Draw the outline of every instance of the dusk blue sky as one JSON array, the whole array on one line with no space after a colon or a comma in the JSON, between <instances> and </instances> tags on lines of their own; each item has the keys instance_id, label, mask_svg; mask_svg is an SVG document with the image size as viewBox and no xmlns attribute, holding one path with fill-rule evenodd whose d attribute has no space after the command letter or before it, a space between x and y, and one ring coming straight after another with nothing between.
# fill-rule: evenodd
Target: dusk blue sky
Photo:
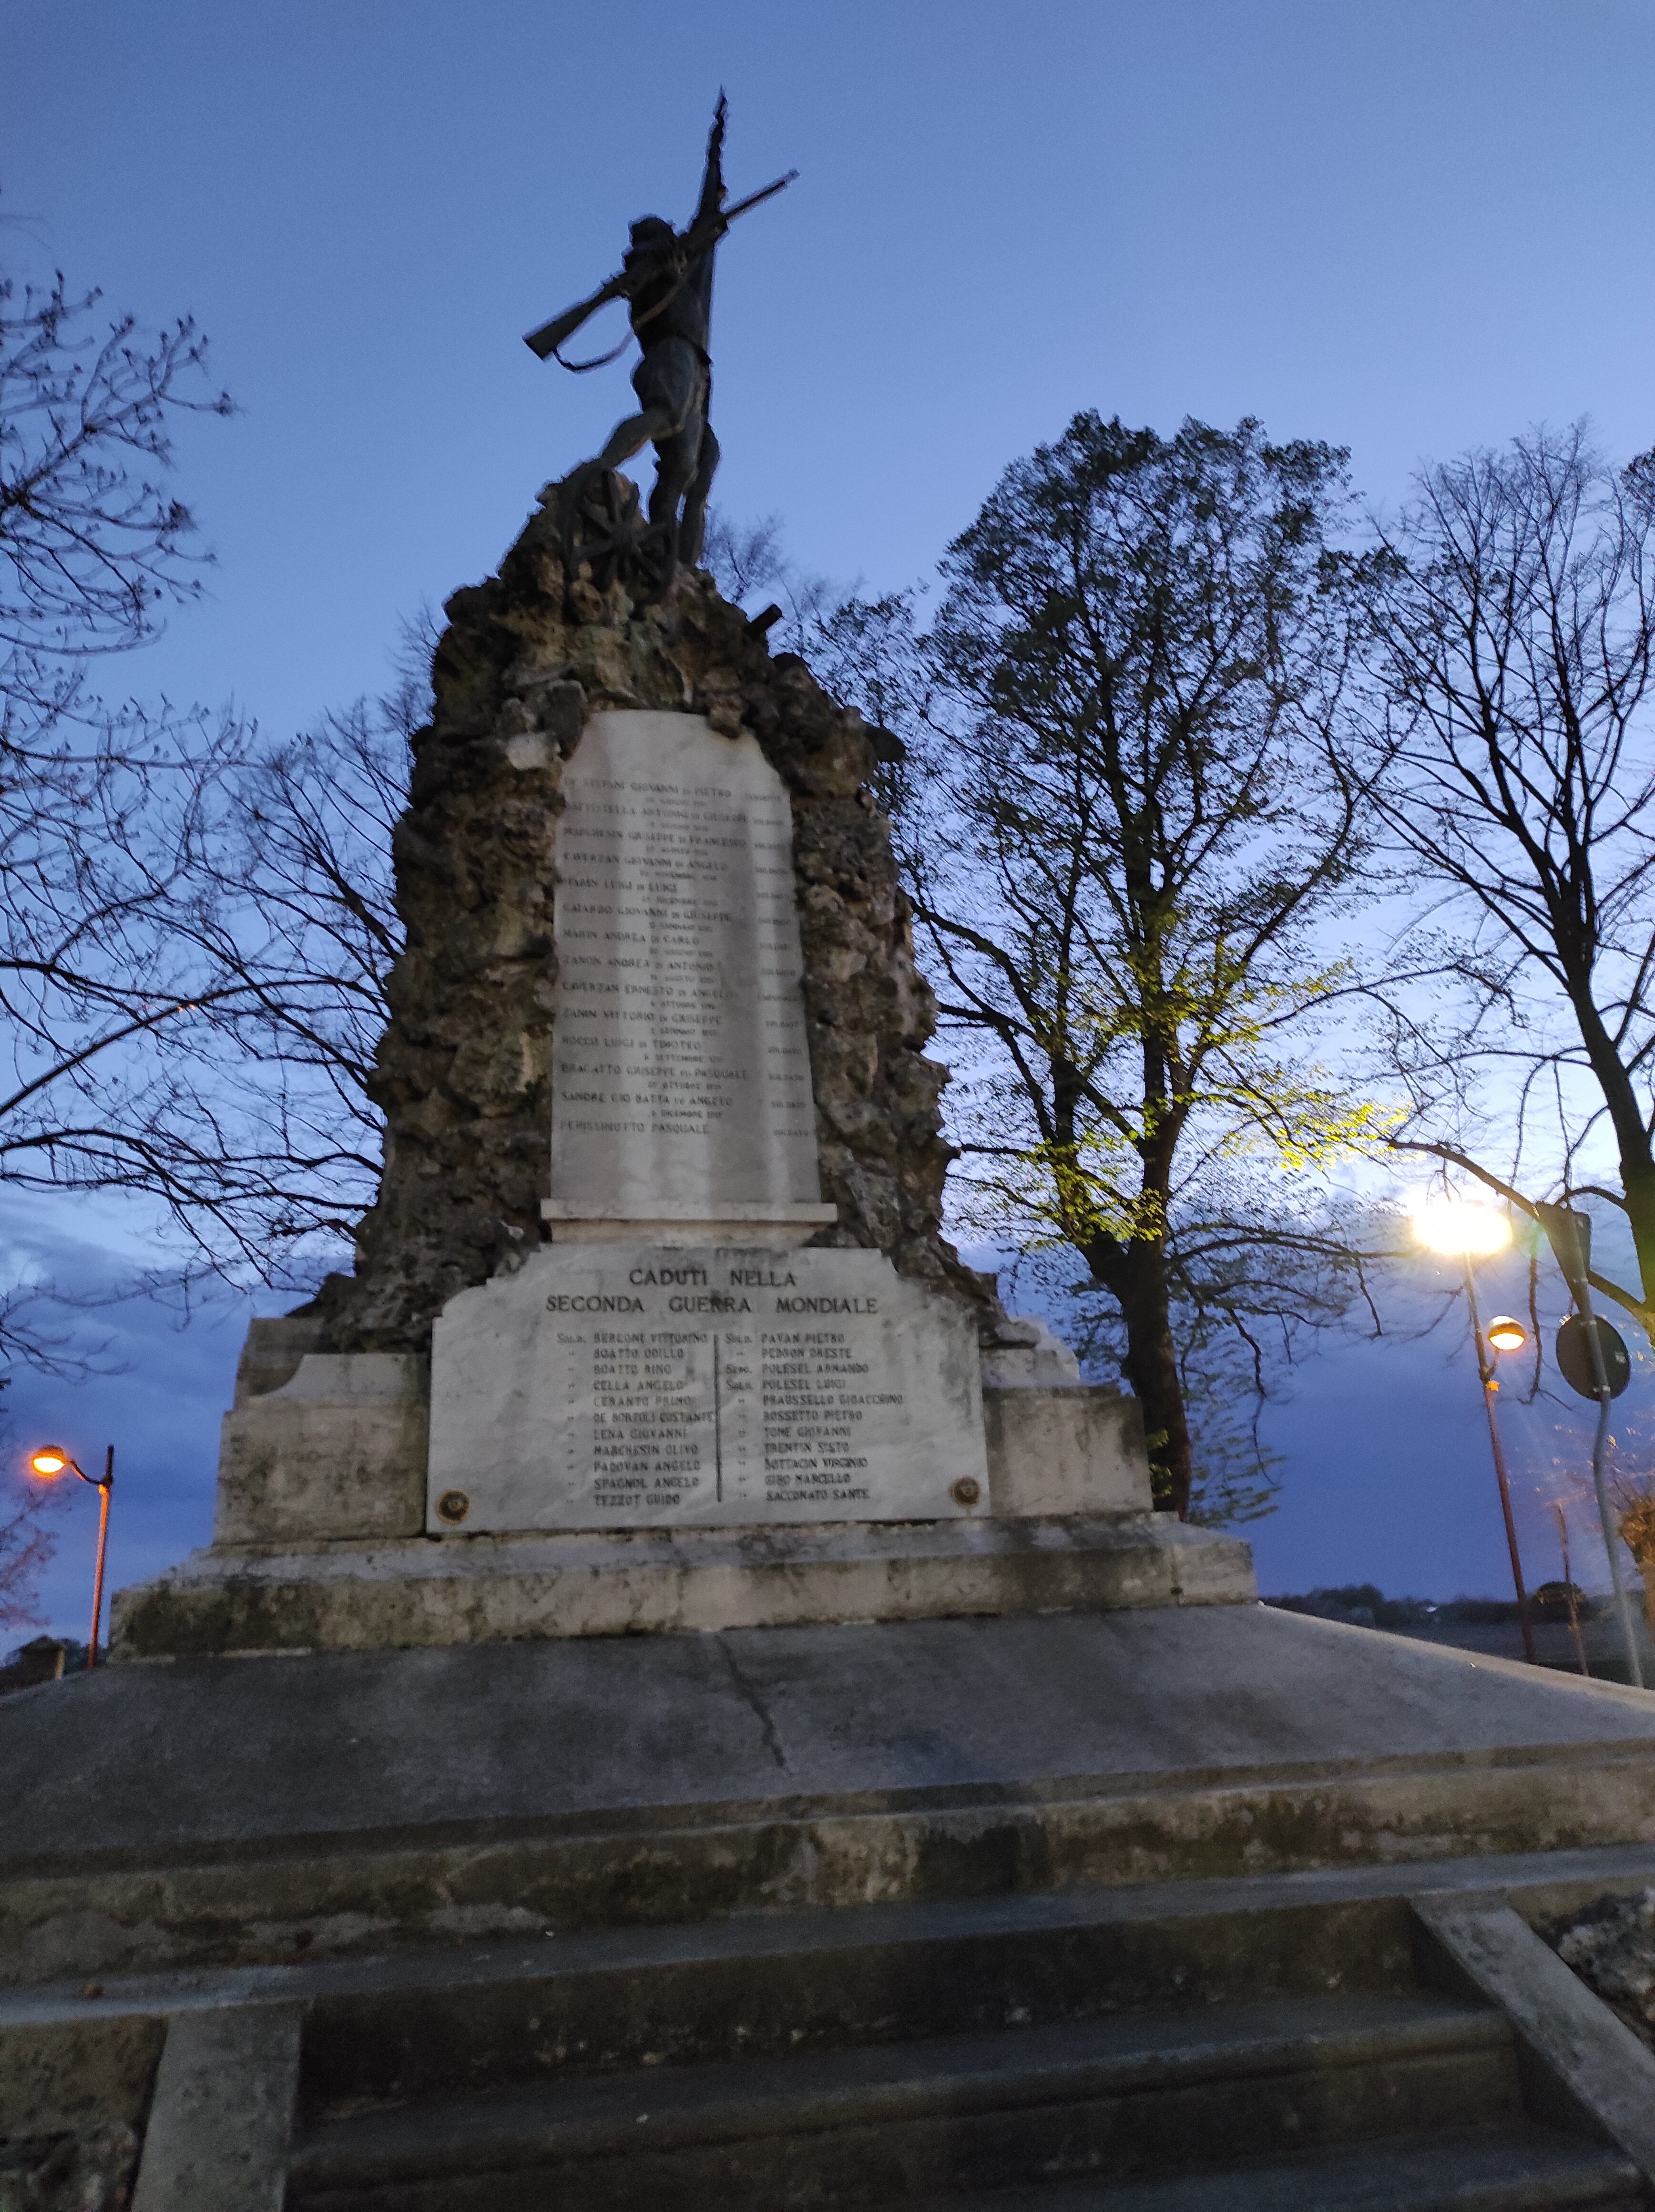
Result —
<instances>
[{"instance_id":1,"label":"dusk blue sky","mask_svg":"<svg viewBox=\"0 0 1655 2212\"><path fill-rule=\"evenodd\" d=\"M799 183L738 228L721 256L715 321L720 504L737 520L775 513L806 568L886 586L922 576L1012 459L1086 405L1168 429L1185 413L1348 443L1365 494L1392 503L1418 459L1587 413L1617 459L1655 444L1655 165L1649 152L1655 13L1646 0L1107 0L1079 4L576 5L523 0L273 0L256 9L193 0L8 0L0 13L0 208L9 253L153 320L193 313L242 413L187 428L180 480L217 557L207 599L122 673L135 692L236 707L281 731L382 683L399 617L491 570L543 483L595 447L628 399L624 367L577 380L535 362L519 336L608 274L638 213L689 214L710 107L722 82L732 104L726 168L737 191L797 166ZM1450 1330L1423 1346L1348 1346L1306 1369L1271 1431L1289 1460L1282 1510L1254 1531L1266 1588L1365 1578L1434 1595L1500 1587L1506 1569L1474 1381ZM130 1580L206 1537L216 1433L245 1308L177 1328L165 1313L125 1306L102 1316L124 1375L75 1387L19 1377L12 1436L48 1426L85 1451L121 1444L113 1577ZM30 1206L9 1218L15 1261L94 1287L143 1238L130 1215ZM94 1511L71 1516L50 1589L55 1623L78 1624ZM1553 1443L1538 1416L1514 1444L1528 1488L1549 1475ZM1536 1575L1556 1571L1535 1514Z\"/></svg>"}]
</instances>

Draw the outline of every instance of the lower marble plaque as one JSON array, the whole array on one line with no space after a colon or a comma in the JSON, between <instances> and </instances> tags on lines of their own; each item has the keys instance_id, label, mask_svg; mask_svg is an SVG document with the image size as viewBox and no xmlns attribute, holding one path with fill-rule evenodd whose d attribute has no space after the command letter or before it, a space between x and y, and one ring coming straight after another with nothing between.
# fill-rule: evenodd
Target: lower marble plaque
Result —
<instances>
[{"instance_id":1,"label":"lower marble plaque","mask_svg":"<svg viewBox=\"0 0 1655 2212\"><path fill-rule=\"evenodd\" d=\"M516 1273L460 1293L446 1305L433 1329L427 1529L435 1534L561 1528L947 1518L986 1510L987 1478L975 1324L956 1303L900 1277L882 1254L861 1249L647 1249L607 1244L545 1247Z\"/></svg>"}]
</instances>

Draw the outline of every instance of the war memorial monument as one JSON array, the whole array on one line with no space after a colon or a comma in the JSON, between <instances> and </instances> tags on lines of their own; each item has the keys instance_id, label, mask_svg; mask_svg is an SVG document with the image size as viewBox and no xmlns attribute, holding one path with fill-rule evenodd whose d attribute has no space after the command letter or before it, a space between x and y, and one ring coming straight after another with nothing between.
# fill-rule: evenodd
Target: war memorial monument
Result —
<instances>
[{"instance_id":1,"label":"war memorial monument","mask_svg":"<svg viewBox=\"0 0 1655 2212\"><path fill-rule=\"evenodd\" d=\"M556 357L605 298L627 301L639 404L599 455L547 487L494 576L451 598L394 858L406 938L373 1084L386 1121L384 1177L348 1274L289 1316L252 1323L224 1428L212 1545L114 1602L111 1668L7 1699L0 1722L0 2178L127 2155L139 2212L878 2205L1181 2212L1223 2206L1634 2205L1655 2183L1655 2060L1532 1930L1588 1899L1655 1882L1655 1698L1258 1607L1246 1545L1154 1510L1137 1408L962 1264L943 1235L944 1070L925 1055L935 1020L876 787L880 736L721 594L697 562L718 447L710 426L712 267L727 225L721 101L691 222L639 222L621 275L529 343ZM621 468L647 445L657 459L647 507Z\"/></svg>"}]
</instances>

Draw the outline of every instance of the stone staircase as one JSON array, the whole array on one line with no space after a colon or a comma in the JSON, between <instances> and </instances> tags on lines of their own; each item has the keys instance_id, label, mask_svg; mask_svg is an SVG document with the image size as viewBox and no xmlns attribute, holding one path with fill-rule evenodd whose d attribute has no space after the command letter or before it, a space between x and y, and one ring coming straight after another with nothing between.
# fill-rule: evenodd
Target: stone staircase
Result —
<instances>
[{"instance_id":1,"label":"stone staircase","mask_svg":"<svg viewBox=\"0 0 1655 2212\"><path fill-rule=\"evenodd\" d=\"M1622 2206L1641 2203L1637 2169L1616 2149L1539 2125L1525 2112L1512 2033L1498 2011L1423 1992L1303 1998L1004 2027L990 2033L859 2045L792 2057L734 2058L555 2078L465 2094L451 2084L409 2102L351 2111L350 2072L308 2083L319 2108L294 2148L286 2203L300 2212L517 2212L565 2203L591 2212L722 2207L799 2212L853 2205L1104 2208L1201 2205Z\"/></svg>"},{"instance_id":2,"label":"stone staircase","mask_svg":"<svg viewBox=\"0 0 1655 2212\"><path fill-rule=\"evenodd\" d=\"M1600 1851L734 1917L304 1964L123 1977L85 1990L58 1984L0 1994L0 2094L69 2068L106 2116L124 2081L134 2126L149 2125L133 2212L808 2212L900 2205L925 2212L1432 2211L1642 2205L1655 2160L1655 2062L1543 1945L1506 1898L1539 1918L1606 1888L1640 1888L1655 1875L1655 1849Z\"/></svg>"}]
</instances>

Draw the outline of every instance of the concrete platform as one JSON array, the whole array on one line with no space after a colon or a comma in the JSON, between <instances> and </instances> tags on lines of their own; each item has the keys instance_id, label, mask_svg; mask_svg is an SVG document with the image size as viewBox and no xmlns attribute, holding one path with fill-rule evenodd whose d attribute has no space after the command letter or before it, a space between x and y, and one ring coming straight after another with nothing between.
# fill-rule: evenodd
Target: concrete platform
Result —
<instances>
[{"instance_id":1,"label":"concrete platform","mask_svg":"<svg viewBox=\"0 0 1655 2212\"><path fill-rule=\"evenodd\" d=\"M19 1693L0 1709L0 1980L33 1981L109 1970L276 1962L591 1926L692 1921L724 1914L1591 1847L1655 1839L1655 1697L1247 1605L1026 1618L957 1620L127 1666Z\"/></svg>"},{"instance_id":2,"label":"concrete platform","mask_svg":"<svg viewBox=\"0 0 1655 2212\"><path fill-rule=\"evenodd\" d=\"M674 1632L1248 1602L1257 1595L1250 1549L1244 1541L1148 1511L993 1519L615 1531L330 1543L306 1547L213 1546L149 1583L117 1593L111 1613L115 1660L224 1653L366 1650L548 1638L584 1638ZM991 1395L1023 1402L1105 1394L1018 1391Z\"/></svg>"}]
</instances>

